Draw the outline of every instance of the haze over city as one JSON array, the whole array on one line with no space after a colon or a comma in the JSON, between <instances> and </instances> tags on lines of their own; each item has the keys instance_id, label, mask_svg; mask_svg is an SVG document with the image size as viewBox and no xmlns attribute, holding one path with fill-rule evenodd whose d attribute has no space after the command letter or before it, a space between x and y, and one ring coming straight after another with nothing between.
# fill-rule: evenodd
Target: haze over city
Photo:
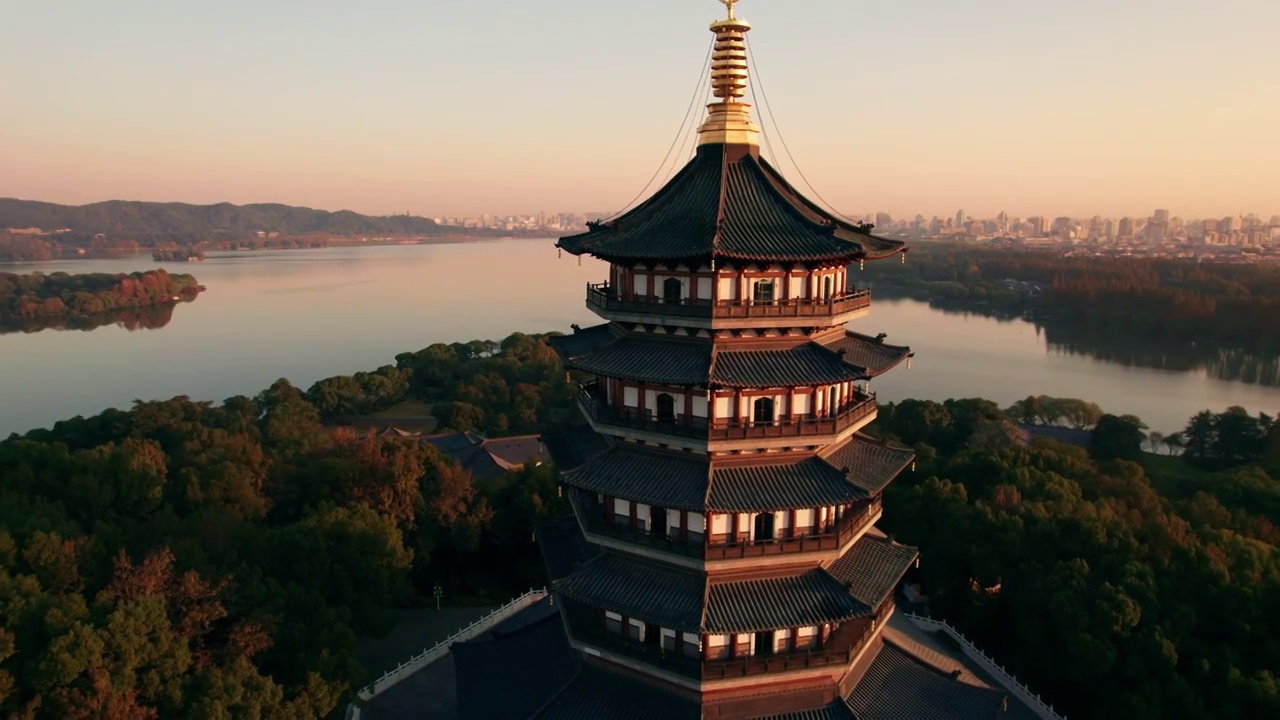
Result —
<instances>
[{"instance_id":1,"label":"haze over city","mask_svg":"<svg viewBox=\"0 0 1280 720\"><path fill-rule=\"evenodd\" d=\"M130 0L108 4L73 0L57 3L22 3L7 9L0 91L14 109L0 126L0 195L76 204L116 198L204 203L276 202L381 214L476 215L480 213L618 209L642 189L671 143L699 76L716 12L708 3L671 0L644 3L379 1L367 3ZM738 11L758 27L751 37L757 106L783 170L795 174L759 101L762 86L791 153L820 195L841 211L951 216L961 206L972 215L1145 215L1157 206L1188 218L1279 212L1280 138L1273 128L1280 106L1274 78L1280 47L1248 36L1247 30L1280 24L1280 4L1269 0L1030 3L978 0L960 5L934 0L879 3L746 0Z\"/></svg>"}]
</instances>

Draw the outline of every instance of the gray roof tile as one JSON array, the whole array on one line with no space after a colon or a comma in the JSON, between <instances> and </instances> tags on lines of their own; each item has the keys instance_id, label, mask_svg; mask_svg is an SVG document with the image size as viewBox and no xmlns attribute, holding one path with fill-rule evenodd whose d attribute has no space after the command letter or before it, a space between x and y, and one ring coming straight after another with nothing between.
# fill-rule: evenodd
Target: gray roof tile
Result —
<instances>
[{"instance_id":1,"label":"gray roof tile","mask_svg":"<svg viewBox=\"0 0 1280 720\"><path fill-rule=\"evenodd\" d=\"M704 511L709 478L709 463L705 456L690 455L684 457L671 453L664 453L624 447L615 447L604 452L563 476L565 484L598 493L671 509L698 511Z\"/></svg>"},{"instance_id":2,"label":"gray roof tile","mask_svg":"<svg viewBox=\"0 0 1280 720\"><path fill-rule=\"evenodd\" d=\"M774 387L801 384L828 384L861 379L865 377L861 369L846 363L833 351L816 343L807 343L791 349L775 350L723 351L716 354L709 374L711 383L728 387Z\"/></svg>"},{"instance_id":3,"label":"gray roof tile","mask_svg":"<svg viewBox=\"0 0 1280 720\"><path fill-rule=\"evenodd\" d=\"M573 334L551 337L549 342L569 368L603 376L675 385L719 386L745 388L796 386L834 383L868 378L890 368L909 354L909 349L885 345L855 333L825 344L802 343L788 349L718 351L713 355L710 341L629 334L608 323L583 329Z\"/></svg>"},{"instance_id":4,"label":"gray roof tile","mask_svg":"<svg viewBox=\"0 0 1280 720\"><path fill-rule=\"evenodd\" d=\"M706 630L713 633L754 632L770 629L813 625L866 616L872 609L851 596L837 580L823 570L812 570L799 575L734 582L712 583L708 592Z\"/></svg>"},{"instance_id":5,"label":"gray roof tile","mask_svg":"<svg viewBox=\"0 0 1280 720\"><path fill-rule=\"evenodd\" d=\"M699 720L702 712L698 704L636 680L585 665L579 675L542 710L535 717L539 720L653 720L659 718L666 720Z\"/></svg>"},{"instance_id":6,"label":"gray roof tile","mask_svg":"<svg viewBox=\"0 0 1280 720\"><path fill-rule=\"evenodd\" d=\"M705 585L704 577L698 573L678 570L658 563L628 558L606 551L569 576L556 581L555 589L565 597L679 631L698 632L701 627Z\"/></svg>"},{"instance_id":7,"label":"gray roof tile","mask_svg":"<svg viewBox=\"0 0 1280 720\"><path fill-rule=\"evenodd\" d=\"M1006 695L1002 691L979 687L956 681L927 666L889 642L883 642L865 674L846 698L846 702L857 720L994 720L1001 716Z\"/></svg>"},{"instance_id":8,"label":"gray roof tile","mask_svg":"<svg viewBox=\"0 0 1280 720\"><path fill-rule=\"evenodd\" d=\"M847 471L849 481L872 495L878 494L914 460L916 454L908 449L892 447L861 434L856 434L845 443L823 452L822 457L833 467Z\"/></svg>"},{"instance_id":9,"label":"gray roof tile","mask_svg":"<svg viewBox=\"0 0 1280 720\"><path fill-rule=\"evenodd\" d=\"M846 335L832 342L823 343L825 347L834 352L843 351L843 362L862 369L864 377L875 377L893 368L913 354L909 347L886 344L880 339L846 330Z\"/></svg>"},{"instance_id":10,"label":"gray roof tile","mask_svg":"<svg viewBox=\"0 0 1280 720\"><path fill-rule=\"evenodd\" d=\"M825 461L815 458L809 458L802 461L783 464L734 466L715 468L707 505L710 509L729 512L753 512L838 505L866 499L869 495L864 489L848 481L845 475Z\"/></svg>"},{"instance_id":11,"label":"gray roof tile","mask_svg":"<svg viewBox=\"0 0 1280 720\"><path fill-rule=\"evenodd\" d=\"M705 455L672 453L620 445L608 449L562 476L564 484L601 494L676 510L734 512L755 512L836 505L861 501L881 492L914 456L910 451L888 448L857 434L834 452L835 459L812 457L775 464L725 465L710 461Z\"/></svg>"},{"instance_id":12,"label":"gray roof tile","mask_svg":"<svg viewBox=\"0 0 1280 720\"><path fill-rule=\"evenodd\" d=\"M907 570L918 556L918 548L897 544L885 538L868 535L863 536L856 544L827 568L828 572L845 587L850 595L871 608L876 608L889 597Z\"/></svg>"},{"instance_id":13,"label":"gray roof tile","mask_svg":"<svg viewBox=\"0 0 1280 720\"><path fill-rule=\"evenodd\" d=\"M705 145L675 177L643 203L613 221L595 227L582 234L562 238L556 245L574 254L588 253L606 259L675 259L716 257L741 260L850 261L859 257L882 257L901 251L904 243L875 237L833 216L799 194L766 162L750 155L725 163L722 145ZM723 185L724 207L723 222L719 221Z\"/></svg>"},{"instance_id":14,"label":"gray roof tile","mask_svg":"<svg viewBox=\"0 0 1280 720\"><path fill-rule=\"evenodd\" d=\"M711 344L706 341L685 341L662 338L625 336L603 346L594 352L574 357L565 357L567 367L597 375L671 385L702 385L706 383L711 360Z\"/></svg>"}]
</instances>

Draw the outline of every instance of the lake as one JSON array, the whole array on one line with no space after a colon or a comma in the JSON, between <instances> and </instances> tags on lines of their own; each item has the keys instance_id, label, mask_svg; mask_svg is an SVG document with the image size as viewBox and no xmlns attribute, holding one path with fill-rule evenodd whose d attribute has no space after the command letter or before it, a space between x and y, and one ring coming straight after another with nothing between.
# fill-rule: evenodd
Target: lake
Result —
<instances>
[{"instance_id":1,"label":"lake","mask_svg":"<svg viewBox=\"0 0 1280 720\"><path fill-rule=\"evenodd\" d=\"M304 389L318 379L394 363L394 355L440 342L503 338L512 332L569 331L570 322L587 325L600 321L584 307L585 285L607 276L602 262L558 255L552 240L504 240L487 242L212 254L202 264L154 263L149 256L0 265L7 272L125 272L158 268L192 273L209 289L193 302L179 305L166 325L150 329L106 325L90 331L60 330L0 335L0 436L49 425L57 420L130 405L134 399L164 399L178 395L217 401L233 395L254 395L282 376ZM1257 373L1224 374L1213 362L1173 363L1138 359L1151 354L1145 344L1105 351L1049 340L1033 323L942 311L915 300L877 300L870 316L850 326L864 333L888 332L890 342L911 345L917 353L910 369L900 367L872 384L882 401L916 398L986 397L1005 405L1034 393L1097 401L1106 411L1139 415L1154 429L1169 432L1183 428L1188 417L1201 409L1243 405L1254 413L1280 411L1280 387L1222 377L1257 379Z\"/></svg>"}]
</instances>

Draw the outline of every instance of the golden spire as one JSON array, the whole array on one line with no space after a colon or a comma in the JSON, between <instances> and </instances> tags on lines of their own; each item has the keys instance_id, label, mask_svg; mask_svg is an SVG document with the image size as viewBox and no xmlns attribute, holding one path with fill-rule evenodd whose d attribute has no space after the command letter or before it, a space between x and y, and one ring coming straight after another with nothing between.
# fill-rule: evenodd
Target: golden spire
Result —
<instances>
[{"instance_id":1,"label":"golden spire","mask_svg":"<svg viewBox=\"0 0 1280 720\"><path fill-rule=\"evenodd\" d=\"M698 130L700 145L718 143L758 146L760 128L751 121L749 104L741 101L746 93L748 78L748 65L745 36L751 27L749 22L735 17L735 6L739 0L718 0L727 7L727 17L712 23L709 28L716 35L711 66L711 88L718 101L708 105L709 117Z\"/></svg>"}]
</instances>

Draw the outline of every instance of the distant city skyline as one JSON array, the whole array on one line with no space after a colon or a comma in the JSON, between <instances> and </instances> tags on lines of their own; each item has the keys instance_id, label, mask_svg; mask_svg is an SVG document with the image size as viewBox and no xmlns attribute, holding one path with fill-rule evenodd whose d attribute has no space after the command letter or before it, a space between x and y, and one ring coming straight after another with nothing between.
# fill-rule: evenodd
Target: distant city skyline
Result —
<instances>
[{"instance_id":1,"label":"distant city skyline","mask_svg":"<svg viewBox=\"0 0 1280 720\"><path fill-rule=\"evenodd\" d=\"M113 199L215 203L274 202L361 213L476 216L486 212L616 211L640 191L672 142L711 39L705 25L724 11L712 0L654 0L641 10L624 3L381 0L369 3L225 0L93 2L18 3L5 14L9 32L0 59L16 71L0 75L0 92L13 110L0 125L0 196L74 204ZM951 216L961 207L971 216L1146 217L1156 207L1186 219L1280 213L1280 136L1271 128L1280 106L1270 75L1280 64L1280 45L1251 40L1241 32L1240 17L1256 28L1280 24L1280 4L1267 0L1139 0L1048 5L979 0L963 5L924 0L872 6L819 0L743 1L738 13L752 21L757 119L764 123L782 171L801 183L781 145L782 138L816 191L840 213ZM781 135L759 103L762 83Z\"/></svg>"}]
</instances>

